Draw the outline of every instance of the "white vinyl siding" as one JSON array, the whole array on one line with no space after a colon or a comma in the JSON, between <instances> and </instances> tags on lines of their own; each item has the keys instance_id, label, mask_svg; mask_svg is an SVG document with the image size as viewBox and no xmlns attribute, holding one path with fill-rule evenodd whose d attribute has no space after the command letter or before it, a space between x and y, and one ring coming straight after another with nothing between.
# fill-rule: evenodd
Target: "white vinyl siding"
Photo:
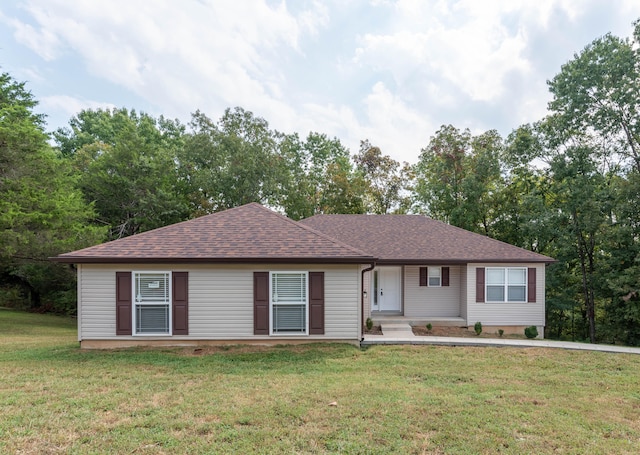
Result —
<instances>
[{"instance_id":1,"label":"white vinyl siding","mask_svg":"<svg viewBox=\"0 0 640 455\"><path fill-rule=\"evenodd\" d=\"M273 264L255 265L192 265L176 264L171 265L145 266L146 270L152 271L177 270L189 272L189 335L171 337L177 339L227 340L249 340L262 338L253 334L253 271L323 271L325 282L325 335L300 335L307 340L313 339L358 340L360 335L359 329L360 309L360 265L277 265ZM140 270L139 265L110 265L84 264L78 268L79 334L79 339L101 339L124 340L127 336L115 336L115 271ZM297 338L289 335L286 339Z\"/></svg>"},{"instance_id":2,"label":"white vinyl siding","mask_svg":"<svg viewBox=\"0 0 640 455\"><path fill-rule=\"evenodd\" d=\"M460 266L449 266L449 286L419 286L419 272L420 266L404 266L404 316L409 317L458 317L461 315L460 294ZM440 271L441 267L429 266L429 270L434 269Z\"/></svg>"},{"instance_id":3,"label":"white vinyl siding","mask_svg":"<svg viewBox=\"0 0 640 455\"><path fill-rule=\"evenodd\" d=\"M467 276L466 281L467 321L468 325L473 325L477 320L488 326L507 326L511 325L524 326L534 325L540 328L545 325L545 264L486 264L468 264L466 272ZM492 268L503 268L526 269L532 267L536 268L536 302L500 302L496 303L488 302L476 302L476 269L483 266L486 272ZM526 301L526 290L524 297Z\"/></svg>"}]
</instances>

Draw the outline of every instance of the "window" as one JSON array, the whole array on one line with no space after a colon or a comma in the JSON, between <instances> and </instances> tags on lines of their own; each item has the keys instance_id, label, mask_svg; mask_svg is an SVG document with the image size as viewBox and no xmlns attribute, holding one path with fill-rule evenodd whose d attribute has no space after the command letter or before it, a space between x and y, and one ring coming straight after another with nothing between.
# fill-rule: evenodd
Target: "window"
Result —
<instances>
[{"instance_id":1,"label":"window","mask_svg":"<svg viewBox=\"0 0 640 455\"><path fill-rule=\"evenodd\" d=\"M439 267L428 267L428 286L431 287L440 287L441 285L441 268Z\"/></svg>"},{"instance_id":2,"label":"window","mask_svg":"<svg viewBox=\"0 0 640 455\"><path fill-rule=\"evenodd\" d=\"M134 303L133 307L134 331L134 335L161 334L171 334L171 329L170 312L171 307L170 272L135 272L134 277Z\"/></svg>"},{"instance_id":3,"label":"window","mask_svg":"<svg viewBox=\"0 0 640 455\"><path fill-rule=\"evenodd\" d=\"M270 286L271 286L270 294L272 318L271 334L307 334L308 319L307 272L271 272Z\"/></svg>"},{"instance_id":4,"label":"window","mask_svg":"<svg viewBox=\"0 0 640 455\"><path fill-rule=\"evenodd\" d=\"M486 302L526 302L527 298L527 269L518 267L516 268L486 268Z\"/></svg>"}]
</instances>

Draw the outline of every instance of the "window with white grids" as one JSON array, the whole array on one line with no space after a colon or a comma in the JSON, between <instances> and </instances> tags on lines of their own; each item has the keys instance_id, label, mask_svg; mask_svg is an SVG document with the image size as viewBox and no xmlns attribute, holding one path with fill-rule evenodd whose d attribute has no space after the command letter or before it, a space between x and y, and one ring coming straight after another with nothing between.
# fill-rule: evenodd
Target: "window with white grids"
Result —
<instances>
[{"instance_id":1,"label":"window with white grids","mask_svg":"<svg viewBox=\"0 0 640 455\"><path fill-rule=\"evenodd\" d=\"M431 287L440 287L441 285L441 267L428 267L428 286Z\"/></svg>"},{"instance_id":2,"label":"window with white grids","mask_svg":"<svg viewBox=\"0 0 640 455\"><path fill-rule=\"evenodd\" d=\"M526 302L527 298L527 269L523 267L515 267L511 268L486 268L486 302L516 302L518 303Z\"/></svg>"},{"instance_id":3,"label":"window with white grids","mask_svg":"<svg viewBox=\"0 0 640 455\"><path fill-rule=\"evenodd\" d=\"M171 305L170 272L134 272L134 285L133 326L135 335L144 335L171 334L171 322L170 318L171 310Z\"/></svg>"},{"instance_id":4,"label":"window with white grids","mask_svg":"<svg viewBox=\"0 0 640 455\"><path fill-rule=\"evenodd\" d=\"M306 334L308 323L308 298L307 291L308 287L307 280L308 277L306 272L271 272L270 286L271 290L270 294L271 314L271 334Z\"/></svg>"}]
</instances>

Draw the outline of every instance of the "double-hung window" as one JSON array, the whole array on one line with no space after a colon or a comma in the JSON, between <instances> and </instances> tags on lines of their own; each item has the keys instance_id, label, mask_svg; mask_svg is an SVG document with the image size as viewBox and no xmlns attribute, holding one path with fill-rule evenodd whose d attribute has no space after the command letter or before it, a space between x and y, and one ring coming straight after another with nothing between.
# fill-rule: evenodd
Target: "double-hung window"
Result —
<instances>
[{"instance_id":1,"label":"double-hung window","mask_svg":"<svg viewBox=\"0 0 640 455\"><path fill-rule=\"evenodd\" d=\"M307 272L271 272L270 282L271 324L271 334L307 334L308 320L308 277Z\"/></svg>"},{"instance_id":2,"label":"double-hung window","mask_svg":"<svg viewBox=\"0 0 640 455\"><path fill-rule=\"evenodd\" d=\"M431 287L440 287L441 285L441 267L428 267L428 286Z\"/></svg>"},{"instance_id":3,"label":"double-hung window","mask_svg":"<svg viewBox=\"0 0 640 455\"><path fill-rule=\"evenodd\" d=\"M171 334L171 305L170 272L134 272L134 285L133 326L135 335L144 335Z\"/></svg>"},{"instance_id":4,"label":"double-hung window","mask_svg":"<svg viewBox=\"0 0 640 455\"><path fill-rule=\"evenodd\" d=\"M486 268L486 302L510 302L519 303L527 301L527 269L523 267L513 267L509 268Z\"/></svg>"}]
</instances>

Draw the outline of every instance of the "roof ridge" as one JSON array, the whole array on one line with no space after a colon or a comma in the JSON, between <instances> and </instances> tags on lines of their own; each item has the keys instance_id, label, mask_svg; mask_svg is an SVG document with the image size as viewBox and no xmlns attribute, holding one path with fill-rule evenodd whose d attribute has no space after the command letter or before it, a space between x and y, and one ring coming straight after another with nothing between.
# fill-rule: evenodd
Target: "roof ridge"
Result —
<instances>
[{"instance_id":1,"label":"roof ridge","mask_svg":"<svg viewBox=\"0 0 640 455\"><path fill-rule=\"evenodd\" d=\"M245 205L250 205L254 204L258 207L268 212L281 218L285 221L290 223L297 227L310 232L327 240L343 248L346 248L360 255L370 256L374 258L372 254L354 247L335 238L314 229L301 223L302 220L298 221L291 219L286 216L260 204L256 202L253 202Z\"/></svg>"}]
</instances>

